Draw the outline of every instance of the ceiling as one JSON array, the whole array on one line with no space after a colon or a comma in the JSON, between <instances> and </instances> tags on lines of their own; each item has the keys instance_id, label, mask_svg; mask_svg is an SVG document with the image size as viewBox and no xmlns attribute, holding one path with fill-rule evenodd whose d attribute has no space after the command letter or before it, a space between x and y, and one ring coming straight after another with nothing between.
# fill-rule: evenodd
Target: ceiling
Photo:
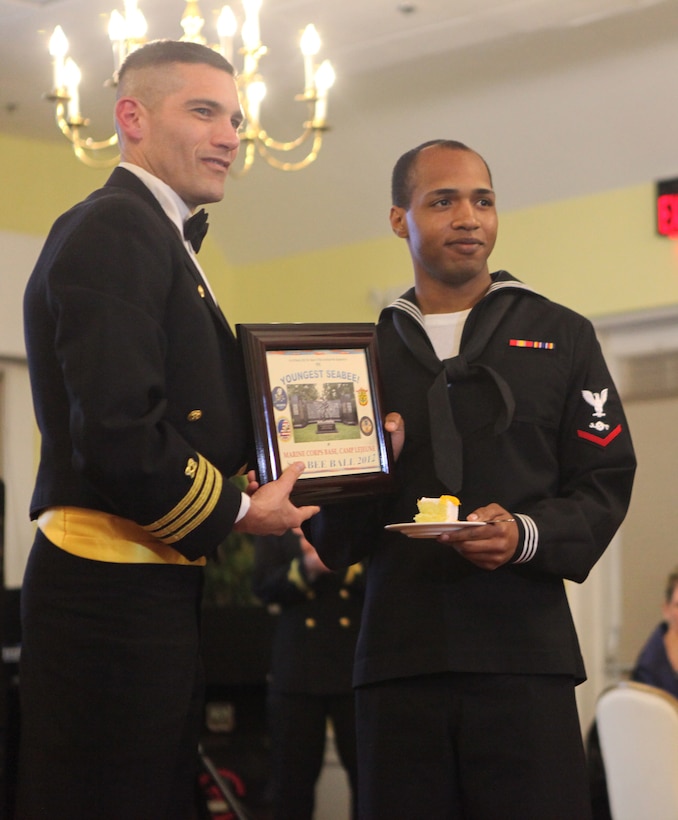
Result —
<instances>
[{"instance_id":1,"label":"ceiling","mask_svg":"<svg viewBox=\"0 0 678 820\"><path fill-rule=\"evenodd\" d=\"M271 136L287 141L295 136L306 112L292 99L301 89L303 69L296 43L305 23L314 22L323 40L322 57L330 57L338 76L329 104L330 129L317 162L300 172L275 171L259 159L248 176L228 181L224 202L210 206L212 233L232 263L243 264L387 236L390 169L400 153L429 138L458 138L480 151L492 167L500 211L678 176L678 111L675 88L678 71L678 0L414 0L410 3L380 0L262 0L261 36L269 51L260 64L269 90L261 114ZM51 66L46 44L56 23L63 26L84 77L81 89L82 112L91 119L91 136L97 140L111 133L112 92L102 85L113 69L106 27L115 0L0 0L0 132L63 142L43 93L51 90ZM149 37L179 37L184 0L138 0L149 24ZM200 1L208 38L216 39L217 2Z\"/></svg>"}]
</instances>

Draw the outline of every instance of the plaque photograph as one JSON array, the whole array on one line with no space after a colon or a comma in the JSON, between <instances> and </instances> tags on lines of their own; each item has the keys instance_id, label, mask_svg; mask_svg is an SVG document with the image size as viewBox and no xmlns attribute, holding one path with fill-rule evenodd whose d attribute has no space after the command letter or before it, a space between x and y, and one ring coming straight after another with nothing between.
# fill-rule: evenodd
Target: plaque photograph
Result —
<instances>
[{"instance_id":1,"label":"plaque photograph","mask_svg":"<svg viewBox=\"0 0 678 820\"><path fill-rule=\"evenodd\" d=\"M389 435L384 432L378 368L375 325L369 323L325 324L239 324L237 330L243 351L255 436L258 480L261 484L277 479L289 464L299 460L306 466L290 498L297 504L320 504L388 491L392 482L392 454Z\"/></svg>"}]
</instances>

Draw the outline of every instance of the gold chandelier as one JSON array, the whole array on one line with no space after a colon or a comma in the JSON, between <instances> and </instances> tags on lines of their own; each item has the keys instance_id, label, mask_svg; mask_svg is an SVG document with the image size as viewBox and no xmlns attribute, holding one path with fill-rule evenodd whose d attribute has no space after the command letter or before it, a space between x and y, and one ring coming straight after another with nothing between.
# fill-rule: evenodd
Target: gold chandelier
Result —
<instances>
[{"instance_id":1,"label":"gold chandelier","mask_svg":"<svg viewBox=\"0 0 678 820\"><path fill-rule=\"evenodd\" d=\"M316 65L316 56L320 49L320 38L312 23L304 30L300 43L304 64L305 83L303 92L294 98L307 104L308 117L300 135L292 141L282 142L272 139L260 123L260 108L267 89L259 72L259 60L268 50L260 41L259 12L262 0L242 0L244 19L240 28L242 67L235 72L245 117L245 129L241 136L241 143L244 147L244 163L236 176L246 173L251 167L257 153L272 167L286 171L300 170L318 158L326 125L328 92L336 77L328 59ZM95 140L82 134L90 121L81 114L79 97L80 69L68 55L69 43L61 27L57 25L48 44L53 61L53 91L45 97L56 104L56 124L72 145L75 155L87 166L99 168L110 167L119 161L116 134L104 140ZM135 0L124 0L124 15L114 10L110 16L108 30L113 49L114 73L105 85L116 86L118 69L127 55L146 41L147 23ZM224 5L217 21L218 45L211 46L233 64L238 21L232 9ZM201 33L206 20L201 16L198 2L187 2L181 21L184 34L179 40L207 44L205 37ZM310 142L310 146L303 157L295 161L284 161L284 155Z\"/></svg>"}]
</instances>

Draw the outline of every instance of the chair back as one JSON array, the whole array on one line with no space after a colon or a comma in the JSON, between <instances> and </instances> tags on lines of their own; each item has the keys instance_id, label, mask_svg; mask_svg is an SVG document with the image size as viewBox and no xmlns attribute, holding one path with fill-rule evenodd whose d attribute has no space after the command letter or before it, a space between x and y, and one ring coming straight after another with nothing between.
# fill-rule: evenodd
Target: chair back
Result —
<instances>
[{"instance_id":1,"label":"chair back","mask_svg":"<svg viewBox=\"0 0 678 820\"><path fill-rule=\"evenodd\" d=\"M605 769L610 809L613 820L678 820L678 700L661 689L633 682L624 682L601 693L596 706L596 721Z\"/></svg>"}]
</instances>

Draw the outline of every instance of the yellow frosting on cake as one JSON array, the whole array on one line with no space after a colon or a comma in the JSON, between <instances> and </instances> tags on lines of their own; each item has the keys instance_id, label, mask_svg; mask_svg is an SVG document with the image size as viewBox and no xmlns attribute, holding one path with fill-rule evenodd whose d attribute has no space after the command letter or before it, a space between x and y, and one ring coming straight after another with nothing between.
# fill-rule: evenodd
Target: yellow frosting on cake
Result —
<instances>
[{"instance_id":1,"label":"yellow frosting on cake","mask_svg":"<svg viewBox=\"0 0 678 820\"><path fill-rule=\"evenodd\" d=\"M414 521L418 523L451 523L457 521L460 503L459 499L454 496L448 495L444 495L437 498L423 497L417 500L417 504L419 512L414 517Z\"/></svg>"}]
</instances>

